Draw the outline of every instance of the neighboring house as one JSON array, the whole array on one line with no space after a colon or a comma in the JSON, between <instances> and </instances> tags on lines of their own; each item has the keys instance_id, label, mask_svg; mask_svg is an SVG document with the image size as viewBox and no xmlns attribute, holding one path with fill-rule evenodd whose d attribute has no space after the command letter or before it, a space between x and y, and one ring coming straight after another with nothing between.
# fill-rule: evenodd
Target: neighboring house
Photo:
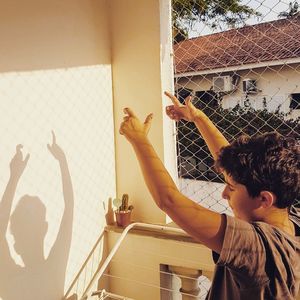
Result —
<instances>
[{"instance_id":1,"label":"neighboring house","mask_svg":"<svg viewBox=\"0 0 300 300\"><path fill-rule=\"evenodd\" d=\"M221 102L223 108L230 108L238 104L245 106L250 105L256 109L266 108L270 111L278 110L286 114L287 118L296 118L300 116L300 43L299 35L300 29L300 15L293 17L221 32L187 40L178 43L174 46L175 64L176 90L191 90L204 101L210 102L213 98Z\"/></svg>"},{"instance_id":2,"label":"neighboring house","mask_svg":"<svg viewBox=\"0 0 300 300\"><path fill-rule=\"evenodd\" d=\"M174 45L175 69L175 88L181 101L191 92L196 96L195 104L211 112L210 116L223 132L230 139L242 131L248 134L266 126L273 129L278 129L279 125L273 122L269 114L259 125L254 115L249 113L248 117L241 116L242 122L236 117L235 121L226 118L217 111L220 107L229 109L235 107L238 103L246 112L248 106L256 110L266 109L270 112L282 112L286 121L293 121L300 116L300 41L299 37L300 27L300 15L292 17L212 34L183 41ZM196 188L188 186L187 180L195 181L198 186L200 181L207 181L220 182L220 179L214 171L213 166L213 161L203 141L198 135L197 130L190 130L192 125L178 124L178 157L179 177L183 178L182 188L189 196ZM298 126L294 128L290 131L297 131ZM289 125L285 125L289 129Z\"/></svg>"}]
</instances>

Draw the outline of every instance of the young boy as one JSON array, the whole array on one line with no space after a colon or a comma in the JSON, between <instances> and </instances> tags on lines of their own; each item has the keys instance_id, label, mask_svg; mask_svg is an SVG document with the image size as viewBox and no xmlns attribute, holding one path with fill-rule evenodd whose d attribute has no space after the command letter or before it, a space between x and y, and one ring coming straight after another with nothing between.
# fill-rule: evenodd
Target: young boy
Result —
<instances>
[{"instance_id":1,"label":"young boy","mask_svg":"<svg viewBox=\"0 0 300 300\"><path fill-rule=\"evenodd\" d=\"M194 122L208 146L216 162L216 166L224 175L226 184L222 195L232 209L234 217L217 213L203 207L184 196L178 189L160 160L147 137L152 119L151 113L142 124L129 107L124 110L126 115L119 132L126 137L133 147L141 167L145 181L156 204L164 211L182 228L201 243L212 249L216 266L211 288L206 299L220 300L295 299L299 293L300 275L300 222L299 213L292 205L300 193L300 149L295 140L287 140L275 133L271 133L251 138L241 137L230 144L202 111L195 108L191 102L191 97L187 98L183 106L173 94L165 93L174 103L165 110L170 118L177 121L182 119Z\"/></svg>"}]
</instances>

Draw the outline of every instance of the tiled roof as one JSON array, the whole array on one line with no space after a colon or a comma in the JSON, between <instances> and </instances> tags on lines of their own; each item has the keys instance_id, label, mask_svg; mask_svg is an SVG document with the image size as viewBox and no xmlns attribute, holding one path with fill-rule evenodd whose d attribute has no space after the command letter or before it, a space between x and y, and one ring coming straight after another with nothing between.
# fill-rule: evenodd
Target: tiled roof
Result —
<instances>
[{"instance_id":1,"label":"tiled roof","mask_svg":"<svg viewBox=\"0 0 300 300\"><path fill-rule=\"evenodd\" d=\"M203 36L183 41L174 45L175 61L175 70L176 74L209 70L219 68L223 68L270 61L288 59L300 57L300 14L293 17L255 25L230 30L219 33Z\"/></svg>"}]
</instances>

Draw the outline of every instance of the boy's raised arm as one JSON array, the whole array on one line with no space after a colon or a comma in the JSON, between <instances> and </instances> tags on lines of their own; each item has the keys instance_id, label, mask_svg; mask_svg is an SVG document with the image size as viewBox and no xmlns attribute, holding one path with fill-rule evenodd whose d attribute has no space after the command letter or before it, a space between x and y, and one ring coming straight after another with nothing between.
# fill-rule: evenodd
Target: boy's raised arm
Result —
<instances>
[{"instance_id":1,"label":"boy's raised arm","mask_svg":"<svg viewBox=\"0 0 300 300\"><path fill-rule=\"evenodd\" d=\"M124 111L126 114L120 128L120 133L126 137L133 147L137 157L147 186L156 204L164 211L182 228L193 237L216 252L220 252L222 247L225 229L225 218L219 214L209 210L195 203L180 193L174 182L156 153L147 136L149 130L151 125L152 117L152 113L148 116L143 124L128 107Z\"/></svg>"},{"instance_id":2,"label":"boy's raised arm","mask_svg":"<svg viewBox=\"0 0 300 300\"><path fill-rule=\"evenodd\" d=\"M8 246L5 235L6 233L9 220L11 212L12 204L20 177L21 177L25 169L30 156L31 155L27 154L24 160L23 158L22 149L23 145L16 145L16 153L12 159L10 163L10 176L0 204L0 248L1 252L0 257L0 266L3 262L6 263L12 263L14 266L14 263L10 257Z\"/></svg>"}]
</instances>

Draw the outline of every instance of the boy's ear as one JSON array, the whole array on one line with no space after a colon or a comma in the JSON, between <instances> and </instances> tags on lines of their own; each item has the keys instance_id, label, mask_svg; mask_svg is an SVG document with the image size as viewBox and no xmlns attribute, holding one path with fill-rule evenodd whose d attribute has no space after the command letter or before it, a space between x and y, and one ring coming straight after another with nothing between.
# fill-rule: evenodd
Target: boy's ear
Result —
<instances>
[{"instance_id":1,"label":"boy's ear","mask_svg":"<svg viewBox=\"0 0 300 300\"><path fill-rule=\"evenodd\" d=\"M259 196L261 201L261 206L264 208L268 208L272 206L275 202L276 201L276 197L272 192L268 191L261 191Z\"/></svg>"}]
</instances>

